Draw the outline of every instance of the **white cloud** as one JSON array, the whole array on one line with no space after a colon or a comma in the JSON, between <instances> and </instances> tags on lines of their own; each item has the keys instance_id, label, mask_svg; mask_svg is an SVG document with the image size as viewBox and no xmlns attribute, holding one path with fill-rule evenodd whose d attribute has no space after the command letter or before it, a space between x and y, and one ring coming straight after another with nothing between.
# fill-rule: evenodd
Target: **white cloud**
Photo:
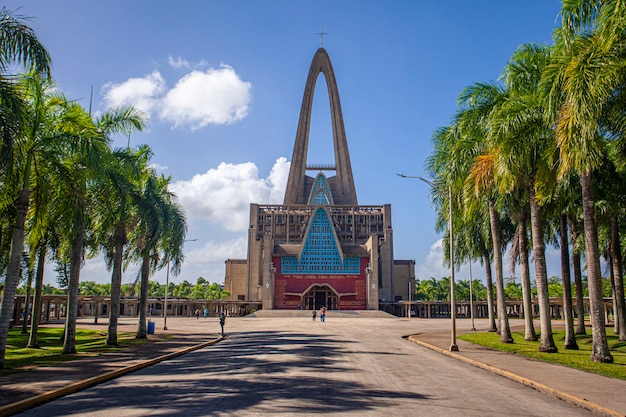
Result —
<instances>
[{"instance_id":1,"label":"white cloud","mask_svg":"<svg viewBox=\"0 0 626 417\"><path fill-rule=\"evenodd\" d=\"M172 57L171 54L168 58L168 63L171 67L179 69L196 69L206 67L208 66L208 62L206 60L202 60L194 64L191 63L185 59L181 57Z\"/></svg>"},{"instance_id":2,"label":"white cloud","mask_svg":"<svg viewBox=\"0 0 626 417\"><path fill-rule=\"evenodd\" d=\"M177 195L181 204L184 208L190 221L194 219L206 220L219 224L227 230L239 232L247 230L249 219L249 203L278 203L283 200L289 164L283 156L275 162L268 179L259 178L258 169L255 164L250 162L239 164L222 163L216 168L209 170L205 173L195 175L191 180L174 182L172 189Z\"/></svg>"},{"instance_id":3,"label":"white cloud","mask_svg":"<svg viewBox=\"0 0 626 417\"><path fill-rule=\"evenodd\" d=\"M183 127L195 130L205 127L210 124L231 124L241 120L247 116L251 100L251 83L242 81L231 66L223 65L216 69L193 70L178 80L172 88L168 90L165 80L158 70L141 78L131 78L121 83L108 83L103 86L102 93L107 107L116 107L133 105L150 116L156 114L161 120L172 123L174 127ZM198 68L206 65L205 61L192 65L182 58L174 58L170 56L167 61L175 68Z\"/></svg>"},{"instance_id":4,"label":"white cloud","mask_svg":"<svg viewBox=\"0 0 626 417\"><path fill-rule=\"evenodd\" d=\"M153 169L157 172L162 172L170 170L168 169L170 168L166 165L161 165L157 163L151 163L150 162L149 167Z\"/></svg>"},{"instance_id":5,"label":"white cloud","mask_svg":"<svg viewBox=\"0 0 626 417\"><path fill-rule=\"evenodd\" d=\"M103 86L102 90L105 102L108 108L113 108L132 105L143 111L148 115L158 106L160 96L164 94L166 90L166 83L164 79L158 71L154 71L142 78L130 78L126 81L118 84L112 83L108 83Z\"/></svg>"},{"instance_id":6,"label":"white cloud","mask_svg":"<svg viewBox=\"0 0 626 417\"><path fill-rule=\"evenodd\" d=\"M285 157L279 157L276 161L268 177L268 181L270 185L270 192L268 202L271 203L281 203L283 202L290 168L290 164Z\"/></svg>"},{"instance_id":7,"label":"white cloud","mask_svg":"<svg viewBox=\"0 0 626 417\"><path fill-rule=\"evenodd\" d=\"M427 280L434 276L437 280L445 276L450 276L450 270L443 265L442 239L439 239L430 246L429 252L425 259L420 263L416 265L416 279L421 280Z\"/></svg>"},{"instance_id":8,"label":"white cloud","mask_svg":"<svg viewBox=\"0 0 626 417\"><path fill-rule=\"evenodd\" d=\"M246 117L251 99L251 83L242 81L232 68L227 66L223 66L218 69L209 69L205 71L193 71L179 80L173 88L166 93L162 100L159 114L162 119L173 123L175 127L183 125L188 126L193 130L201 128L211 124L229 124L239 121Z\"/></svg>"},{"instance_id":9,"label":"white cloud","mask_svg":"<svg viewBox=\"0 0 626 417\"><path fill-rule=\"evenodd\" d=\"M171 56L168 56L168 63L171 67L176 68L187 68L187 69L191 68L191 64L186 60L180 57L175 58Z\"/></svg>"},{"instance_id":10,"label":"white cloud","mask_svg":"<svg viewBox=\"0 0 626 417\"><path fill-rule=\"evenodd\" d=\"M237 259L246 258L247 248L247 242L246 235L238 238L219 242L215 241L209 241L204 244L202 248L196 249L186 254L185 263L192 263L195 265L218 263L223 266L226 259Z\"/></svg>"}]
</instances>

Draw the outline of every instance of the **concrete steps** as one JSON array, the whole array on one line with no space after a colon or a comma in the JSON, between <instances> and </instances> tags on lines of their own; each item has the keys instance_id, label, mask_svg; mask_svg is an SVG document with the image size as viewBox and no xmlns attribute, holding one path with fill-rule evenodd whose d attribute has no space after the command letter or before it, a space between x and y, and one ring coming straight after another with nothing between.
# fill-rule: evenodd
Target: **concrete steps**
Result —
<instances>
[{"instance_id":1,"label":"concrete steps","mask_svg":"<svg viewBox=\"0 0 626 417\"><path fill-rule=\"evenodd\" d=\"M397 318L394 316L381 310L327 310L326 314L327 318ZM291 317L298 318L311 318L311 310L259 310L247 316L249 318L287 318Z\"/></svg>"}]
</instances>

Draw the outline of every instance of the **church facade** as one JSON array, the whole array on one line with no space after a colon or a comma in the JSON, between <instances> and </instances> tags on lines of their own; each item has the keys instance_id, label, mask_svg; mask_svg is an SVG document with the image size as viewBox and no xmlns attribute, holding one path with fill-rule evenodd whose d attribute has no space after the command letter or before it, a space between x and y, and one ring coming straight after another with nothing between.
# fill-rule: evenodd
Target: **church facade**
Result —
<instances>
[{"instance_id":1,"label":"church facade","mask_svg":"<svg viewBox=\"0 0 626 417\"><path fill-rule=\"evenodd\" d=\"M263 309L318 309L324 306L330 310L377 310L384 304L410 299L415 280L414 261L393 260L393 231L390 205L359 205L351 165L336 80L328 53L321 46L314 55L307 79L283 205L252 203L250 207L247 259L230 259L226 261L225 289L230 291L232 300L261 303ZM307 157L313 98L317 79L320 74L324 75L329 94L335 163L320 165L307 165Z\"/></svg>"}]
</instances>

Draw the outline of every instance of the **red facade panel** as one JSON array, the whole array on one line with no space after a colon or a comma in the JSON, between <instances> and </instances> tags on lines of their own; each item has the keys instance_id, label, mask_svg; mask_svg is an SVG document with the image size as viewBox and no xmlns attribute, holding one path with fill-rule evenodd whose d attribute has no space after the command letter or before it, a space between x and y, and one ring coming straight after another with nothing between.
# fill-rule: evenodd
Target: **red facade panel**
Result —
<instances>
[{"instance_id":1,"label":"red facade panel","mask_svg":"<svg viewBox=\"0 0 626 417\"><path fill-rule=\"evenodd\" d=\"M275 275L274 298L274 309L296 309L298 305L303 303L303 298L308 291L317 286L330 287L332 291L337 297L337 309L344 310L363 310L367 309L366 278L365 268L370 259L364 257L360 259L361 266L359 275L326 275L322 274L300 275L282 275L280 268L280 257L274 257L273 261L276 268Z\"/></svg>"}]
</instances>

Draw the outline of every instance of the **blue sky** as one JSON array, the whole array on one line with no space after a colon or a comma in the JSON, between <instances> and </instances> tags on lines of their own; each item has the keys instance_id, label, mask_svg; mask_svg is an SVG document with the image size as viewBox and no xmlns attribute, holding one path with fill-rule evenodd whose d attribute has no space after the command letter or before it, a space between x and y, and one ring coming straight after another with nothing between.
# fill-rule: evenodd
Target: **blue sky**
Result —
<instances>
[{"instance_id":1,"label":"blue sky","mask_svg":"<svg viewBox=\"0 0 626 417\"><path fill-rule=\"evenodd\" d=\"M6 8L31 18L30 23L52 55L54 80L66 95L88 107L90 91L93 86L93 109L100 112L113 105L135 104L151 116L147 131L130 136L131 147L146 142L154 151L153 163L163 173L171 176L189 221L188 239L199 239L185 244L186 261L179 276L170 279L195 281L199 275L218 284L224 280L224 261L228 258L245 258L249 203L282 203L306 78L313 55L320 45L319 30L324 30L323 45L330 55L338 85L359 204L392 204L395 258L415 260L418 280L450 275L442 263L440 235L435 232L428 187L419 181L400 179L395 173L424 176L424 162L431 150L431 136L436 129L449 123L456 109L456 98L467 85L496 79L513 52L523 42L550 42L561 5L558 0L494 1L371 1L363 0L201 1L156 1L12 0L3 2ZM329 105L324 80L320 76L315 96L308 161L321 163L333 161ZM109 281L110 275L100 258L88 261L81 273L81 280ZM138 269L131 266L124 276L124 282L133 281ZM558 262L550 262L548 276L559 274ZM472 270L474 278L482 278L485 270L477 264ZM156 273L153 279L165 283L165 270ZM114 145L127 146L128 137L119 137ZM467 268L461 268L456 279L467 279ZM45 281L55 282L51 269ZM550 248L548 255L555 260L556 251Z\"/></svg>"}]
</instances>

